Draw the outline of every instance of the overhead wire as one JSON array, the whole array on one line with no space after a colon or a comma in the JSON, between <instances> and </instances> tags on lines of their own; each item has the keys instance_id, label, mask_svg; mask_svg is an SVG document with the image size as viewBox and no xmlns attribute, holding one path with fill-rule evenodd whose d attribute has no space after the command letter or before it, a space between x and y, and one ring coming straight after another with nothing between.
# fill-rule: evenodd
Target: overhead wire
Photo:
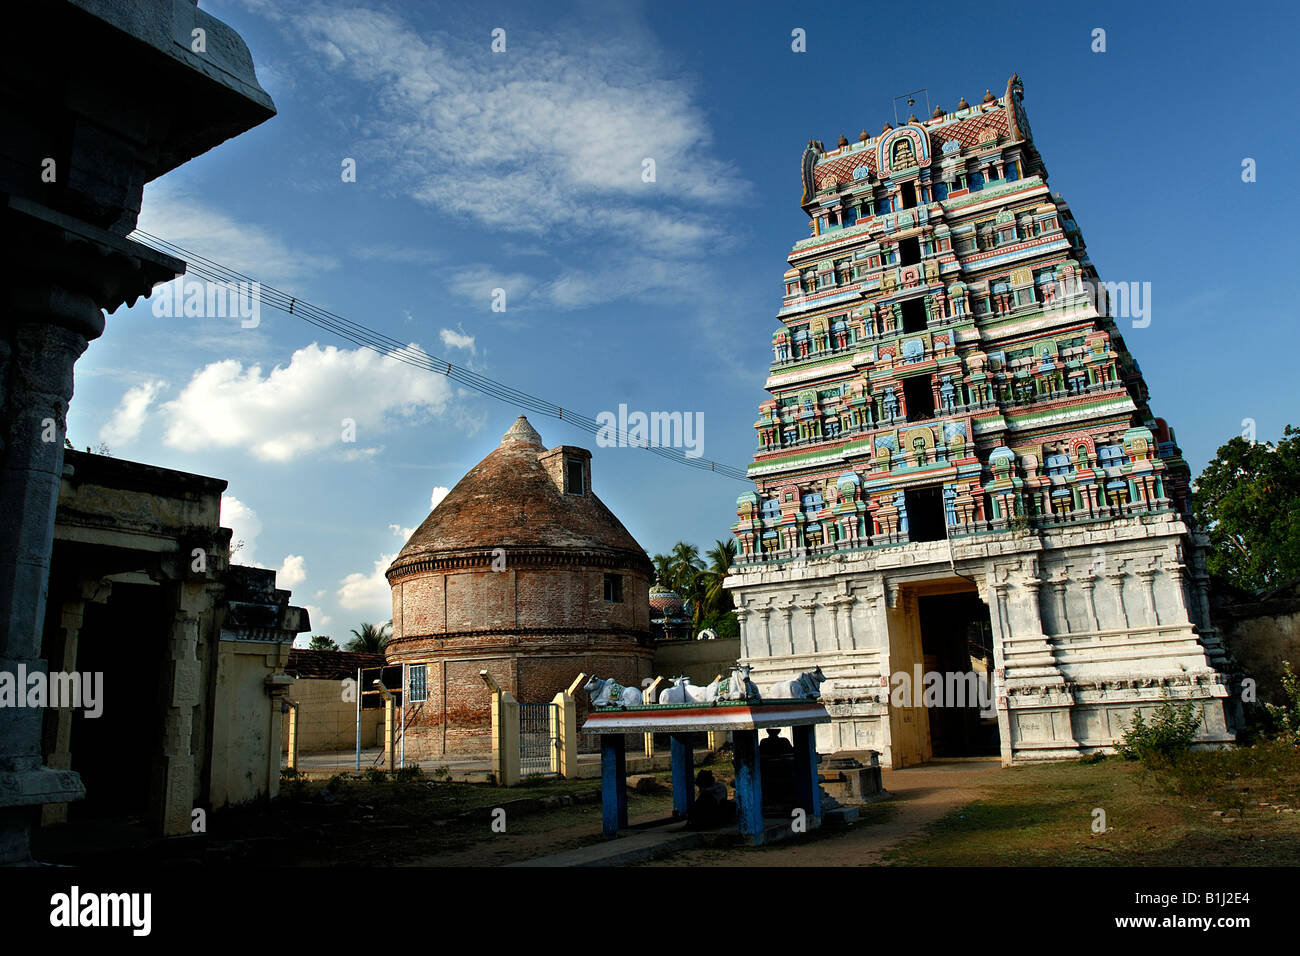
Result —
<instances>
[{"instance_id":1,"label":"overhead wire","mask_svg":"<svg viewBox=\"0 0 1300 956\"><path fill-rule=\"evenodd\" d=\"M572 409L566 408L431 354L419 347L315 305L165 239L138 229L131 235L144 245L186 261L188 275L227 287L247 283L256 287L259 302L354 344L411 367L440 374L465 387L511 405L569 423L593 435L608 434L611 427ZM688 456L682 449L649 442L647 438L633 437L623 428L613 428L618 445L649 451L667 460L742 481L750 481L744 470L705 458Z\"/></svg>"}]
</instances>

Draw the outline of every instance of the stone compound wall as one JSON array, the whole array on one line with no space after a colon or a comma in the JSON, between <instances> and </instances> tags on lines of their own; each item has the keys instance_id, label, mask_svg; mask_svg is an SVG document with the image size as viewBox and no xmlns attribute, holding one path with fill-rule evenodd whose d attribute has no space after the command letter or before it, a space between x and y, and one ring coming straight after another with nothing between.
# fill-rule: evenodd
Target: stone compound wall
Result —
<instances>
[{"instance_id":1,"label":"stone compound wall","mask_svg":"<svg viewBox=\"0 0 1300 956\"><path fill-rule=\"evenodd\" d=\"M1209 623L1203 570L1183 522L1173 515L1113 521L1100 531L1075 528L1047 534L994 533L954 540L951 555L946 541L845 553L800 564L743 565L727 580L737 602L743 653L759 686L820 666L831 681L822 691L834 722L817 730L820 751L877 749L885 766L900 767L930 760L928 717L924 706L890 707L890 675L910 672L922 660L918 598L923 595L976 589L991 611L998 720L1003 763L1070 757L1112 747L1137 708L1150 712L1167 696L1198 701L1203 705L1202 743L1231 742L1235 708L1224 706L1229 693L1221 641Z\"/></svg>"},{"instance_id":2,"label":"stone compound wall","mask_svg":"<svg viewBox=\"0 0 1300 956\"><path fill-rule=\"evenodd\" d=\"M1211 610L1216 623L1223 633L1225 645L1244 675L1255 680L1259 702L1282 704L1281 680L1284 673L1282 665L1285 660L1291 663L1293 671L1300 672L1300 595L1294 583L1290 588L1260 600L1217 601Z\"/></svg>"},{"instance_id":3,"label":"stone compound wall","mask_svg":"<svg viewBox=\"0 0 1300 956\"><path fill-rule=\"evenodd\" d=\"M667 680L673 677L684 675L689 677L692 683L701 686L707 685L720 673L726 676L742 654L740 638L736 637L701 641L695 640L656 641L653 666L655 675L661 675Z\"/></svg>"},{"instance_id":4,"label":"stone compound wall","mask_svg":"<svg viewBox=\"0 0 1300 956\"><path fill-rule=\"evenodd\" d=\"M287 688L286 698L298 704L298 754L353 751L356 743L356 702L344 700L344 682L340 680L297 679ZM384 713L383 708L368 708L361 711L362 748L382 746ZM289 738L289 717L284 717L281 733L281 753L287 753Z\"/></svg>"}]
</instances>

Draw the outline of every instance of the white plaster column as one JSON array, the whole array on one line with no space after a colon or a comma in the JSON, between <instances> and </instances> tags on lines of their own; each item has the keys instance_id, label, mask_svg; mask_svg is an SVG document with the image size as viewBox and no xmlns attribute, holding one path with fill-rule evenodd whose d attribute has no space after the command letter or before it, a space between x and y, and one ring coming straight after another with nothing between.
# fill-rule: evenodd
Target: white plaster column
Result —
<instances>
[{"instance_id":1,"label":"white plaster column","mask_svg":"<svg viewBox=\"0 0 1300 956\"><path fill-rule=\"evenodd\" d=\"M1099 620L1097 616L1095 600L1095 588L1097 580L1097 576L1091 573L1086 573L1078 580L1085 597L1085 605L1092 631L1100 631Z\"/></svg>"},{"instance_id":2,"label":"white plaster column","mask_svg":"<svg viewBox=\"0 0 1300 956\"><path fill-rule=\"evenodd\" d=\"M1110 571L1104 575L1113 591L1117 610L1123 627L1127 628L1130 624L1123 598L1123 583L1126 573L1122 570Z\"/></svg>"},{"instance_id":3,"label":"white plaster column","mask_svg":"<svg viewBox=\"0 0 1300 956\"><path fill-rule=\"evenodd\" d=\"M789 649L788 653L792 655L795 653L795 646L792 625L792 615L796 605L792 602L777 607L781 613L783 618L787 641Z\"/></svg>"},{"instance_id":4,"label":"white plaster column","mask_svg":"<svg viewBox=\"0 0 1300 956\"><path fill-rule=\"evenodd\" d=\"M757 609L761 620L765 650L765 656L769 657L773 656L772 640L770 624L770 619L773 608L769 606L764 606Z\"/></svg>"},{"instance_id":5,"label":"white plaster column","mask_svg":"<svg viewBox=\"0 0 1300 956\"><path fill-rule=\"evenodd\" d=\"M804 612L806 618L808 634L812 653L816 654L819 650L816 633L815 618L818 603L815 598L805 602L800 602L797 607ZM793 641L792 643L792 654L793 652Z\"/></svg>"},{"instance_id":6,"label":"white plaster column","mask_svg":"<svg viewBox=\"0 0 1300 956\"><path fill-rule=\"evenodd\" d=\"M733 611L735 613L738 623L742 654L747 656L749 652L748 647L749 634L748 621L753 612L751 608L737 604Z\"/></svg>"},{"instance_id":7,"label":"white plaster column","mask_svg":"<svg viewBox=\"0 0 1300 956\"><path fill-rule=\"evenodd\" d=\"M1066 607L1065 594L1066 588L1069 582L1064 575L1057 575L1049 581L1053 594L1055 618L1059 625L1059 634L1070 634L1070 627Z\"/></svg>"},{"instance_id":8,"label":"white plaster column","mask_svg":"<svg viewBox=\"0 0 1300 956\"><path fill-rule=\"evenodd\" d=\"M1154 578L1158 572L1152 568L1136 570L1136 574L1142 582L1142 588L1147 615L1149 623L1157 625L1161 623L1154 593Z\"/></svg>"}]
</instances>

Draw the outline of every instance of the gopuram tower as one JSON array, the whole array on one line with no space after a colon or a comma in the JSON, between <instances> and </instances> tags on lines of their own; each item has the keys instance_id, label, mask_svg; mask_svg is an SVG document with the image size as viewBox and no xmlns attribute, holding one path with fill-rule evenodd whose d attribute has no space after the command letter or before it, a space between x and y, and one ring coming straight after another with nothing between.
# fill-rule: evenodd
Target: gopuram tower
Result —
<instances>
[{"instance_id":1,"label":"gopuram tower","mask_svg":"<svg viewBox=\"0 0 1300 956\"><path fill-rule=\"evenodd\" d=\"M744 655L760 685L821 666L832 724L818 729L821 751L876 750L895 769L941 756L999 753L1004 763L1078 756L1113 746L1139 709L1149 713L1165 699L1193 700L1201 713L1200 743L1233 741L1236 709L1224 671L1224 649L1209 619L1202 541L1189 530L1189 471L1170 428L1149 408L1147 388L1120 332L1135 301L1100 282L1069 206L1051 189L1022 105L1023 84L1013 75L1003 94L881 131L829 150L812 140L801 158L803 201L812 234L793 245L757 433L758 449L748 472L757 488L738 499L738 562L727 582L736 599Z\"/></svg>"}]
</instances>

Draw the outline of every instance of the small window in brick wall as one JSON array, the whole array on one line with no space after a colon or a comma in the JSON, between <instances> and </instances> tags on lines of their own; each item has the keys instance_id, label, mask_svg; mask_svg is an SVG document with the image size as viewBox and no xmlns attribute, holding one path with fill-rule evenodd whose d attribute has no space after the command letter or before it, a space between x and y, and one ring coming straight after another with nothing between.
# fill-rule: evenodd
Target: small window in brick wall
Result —
<instances>
[{"instance_id":1,"label":"small window in brick wall","mask_svg":"<svg viewBox=\"0 0 1300 956\"><path fill-rule=\"evenodd\" d=\"M423 664L411 665L408 670L409 698L410 702L423 702L427 700L427 665Z\"/></svg>"},{"instance_id":2,"label":"small window in brick wall","mask_svg":"<svg viewBox=\"0 0 1300 956\"><path fill-rule=\"evenodd\" d=\"M566 459L565 465L566 471L566 493L580 496L585 494L583 462L579 459Z\"/></svg>"},{"instance_id":3,"label":"small window in brick wall","mask_svg":"<svg viewBox=\"0 0 1300 956\"><path fill-rule=\"evenodd\" d=\"M623 603L623 576L618 574L604 574L604 601L607 603Z\"/></svg>"}]
</instances>

